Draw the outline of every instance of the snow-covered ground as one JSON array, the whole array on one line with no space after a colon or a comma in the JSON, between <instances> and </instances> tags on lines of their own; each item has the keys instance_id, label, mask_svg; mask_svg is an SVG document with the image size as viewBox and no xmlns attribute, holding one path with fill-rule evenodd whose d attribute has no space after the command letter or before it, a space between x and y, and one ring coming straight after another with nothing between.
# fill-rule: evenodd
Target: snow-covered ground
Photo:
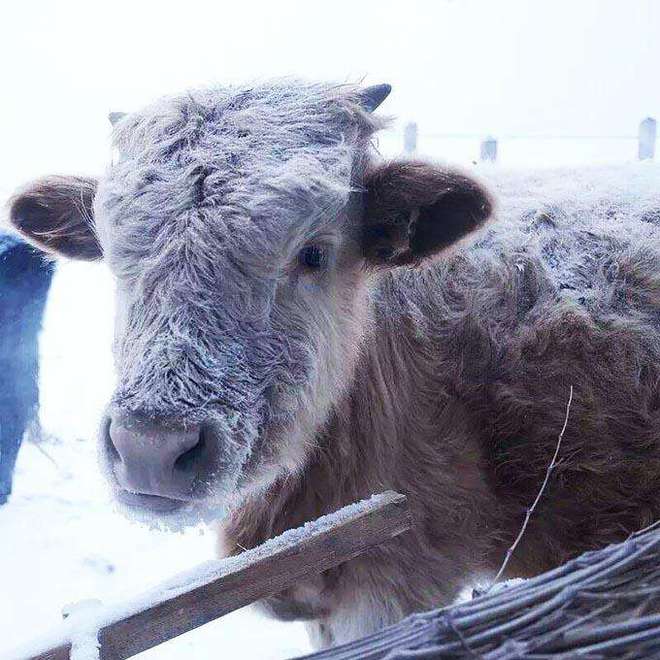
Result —
<instances>
[{"instance_id":1,"label":"snow-covered ground","mask_svg":"<svg viewBox=\"0 0 660 660\"><path fill-rule=\"evenodd\" d=\"M133 595L214 556L214 530L202 527L180 534L152 531L129 521L114 510L96 465L94 433L99 415L113 383L110 347L112 328L112 283L103 265L64 263L59 266L48 303L41 341L42 426L52 439L39 445L24 442L15 474L15 490L9 503L0 510L0 658L9 657L11 649L60 623L62 606L93 597L109 603ZM221 657L224 653L245 658L288 658L309 651L306 634L301 624L284 624L267 619L248 607L136 657L147 659L190 658L197 660Z\"/></svg>"}]
</instances>

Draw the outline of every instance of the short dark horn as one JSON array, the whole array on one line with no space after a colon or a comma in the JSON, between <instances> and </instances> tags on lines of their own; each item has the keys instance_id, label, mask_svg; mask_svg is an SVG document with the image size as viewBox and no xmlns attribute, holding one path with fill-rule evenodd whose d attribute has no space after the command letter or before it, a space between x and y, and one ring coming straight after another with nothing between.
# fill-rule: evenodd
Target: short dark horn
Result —
<instances>
[{"instance_id":1,"label":"short dark horn","mask_svg":"<svg viewBox=\"0 0 660 660\"><path fill-rule=\"evenodd\" d=\"M381 105L390 93L392 88L390 84L380 84L365 88L359 92L360 103L367 112L372 112Z\"/></svg>"}]
</instances>

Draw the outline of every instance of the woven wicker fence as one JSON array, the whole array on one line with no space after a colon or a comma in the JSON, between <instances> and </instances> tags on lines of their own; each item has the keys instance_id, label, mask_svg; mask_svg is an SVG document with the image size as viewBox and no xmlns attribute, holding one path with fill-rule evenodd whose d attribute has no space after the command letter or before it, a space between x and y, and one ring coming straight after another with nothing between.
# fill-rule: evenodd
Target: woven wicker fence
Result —
<instances>
[{"instance_id":1,"label":"woven wicker fence","mask_svg":"<svg viewBox=\"0 0 660 660\"><path fill-rule=\"evenodd\" d=\"M466 603L413 616L376 634L350 644L307 656L319 660L413 660L444 658L480 658L486 660L499 660L557 658L660 658L660 527L655 526L632 536L623 543L587 553L554 570L510 587L496 587Z\"/></svg>"}]
</instances>

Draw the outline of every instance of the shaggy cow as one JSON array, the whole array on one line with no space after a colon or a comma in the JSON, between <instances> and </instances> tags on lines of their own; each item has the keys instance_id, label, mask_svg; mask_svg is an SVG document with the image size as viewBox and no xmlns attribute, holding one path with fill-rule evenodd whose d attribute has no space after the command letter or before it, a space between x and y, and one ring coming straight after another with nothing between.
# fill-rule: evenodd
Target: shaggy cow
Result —
<instances>
[{"instance_id":1,"label":"shaggy cow","mask_svg":"<svg viewBox=\"0 0 660 660\"><path fill-rule=\"evenodd\" d=\"M104 258L117 280L116 362L118 382L102 432L102 454L108 476L122 502L168 516L227 510L221 549L230 554L374 492L392 488L407 494L414 512L414 530L360 558L287 591L266 604L279 618L306 618L321 645L345 641L423 609L452 600L467 580L496 571L539 487L557 443L571 386L575 391L559 464L508 570L508 575L531 575L656 520L660 511L660 266L658 197L641 186L599 191L588 183L570 182L577 194L568 198L539 191L540 182L531 178L521 196L502 191L499 218L469 246L454 247L491 217L493 201L482 185L466 174L420 161L382 162L370 143L383 121L371 113L390 91L387 86L361 89L289 82L240 89L209 89L167 99L118 121L114 136L119 158L99 181L65 176L37 181L14 198L9 215L17 228L43 248L77 258Z\"/></svg>"},{"instance_id":2,"label":"shaggy cow","mask_svg":"<svg viewBox=\"0 0 660 660\"><path fill-rule=\"evenodd\" d=\"M53 262L48 262L29 245L14 236L0 233L0 504L5 504L11 492L13 470L22 440L29 423L35 415L38 404L38 339L44 307L53 272Z\"/></svg>"}]
</instances>

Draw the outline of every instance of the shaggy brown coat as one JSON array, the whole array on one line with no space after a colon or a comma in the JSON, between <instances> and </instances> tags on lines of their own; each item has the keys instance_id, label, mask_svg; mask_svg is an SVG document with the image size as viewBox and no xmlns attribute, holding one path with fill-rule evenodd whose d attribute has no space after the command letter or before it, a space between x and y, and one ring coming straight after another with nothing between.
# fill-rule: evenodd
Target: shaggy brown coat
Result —
<instances>
[{"instance_id":1,"label":"shaggy brown coat","mask_svg":"<svg viewBox=\"0 0 660 660\"><path fill-rule=\"evenodd\" d=\"M545 181L506 179L498 184L501 200L499 220L477 244L425 270L401 268L384 273L372 295L372 321L349 392L334 409L326 428L317 437L318 447L300 474L282 480L235 511L221 534L221 553L231 554L375 492L390 488L407 494L414 512L414 531L266 602L268 609L283 620L307 619L316 642L326 646L359 637L406 615L453 601L465 585L496 573L536 494L557 444L571 385L575 391L558 466L508 568L507 576L528 576L555 566L585 550L608 544L657 519L660 513L660 231L657 194L635 189L646 175L630 171L630 186L612 190L610 173L587 173L567 185L565 175L547 175Z\"/></svg>"}]
</instances>

